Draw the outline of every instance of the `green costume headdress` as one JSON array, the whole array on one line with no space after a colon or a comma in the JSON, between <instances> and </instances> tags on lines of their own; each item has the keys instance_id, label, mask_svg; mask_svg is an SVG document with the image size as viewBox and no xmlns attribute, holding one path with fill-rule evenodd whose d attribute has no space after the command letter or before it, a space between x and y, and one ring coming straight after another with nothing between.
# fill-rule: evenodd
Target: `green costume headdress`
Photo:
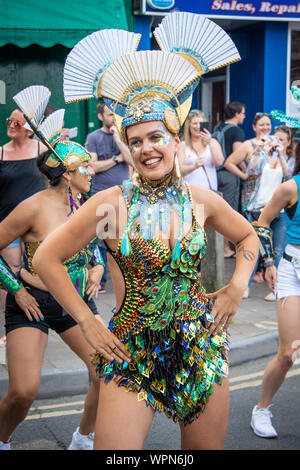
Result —
<instances>
[{"instance_id":1,"label":"green costume headdress","mask_svg":"<svg viewBox=\"0 0 300 470\"><path fill-rule=\"evenodd\" d=\"M45 164L50 168L57 168L61 163L63 166L62 171L74 171L80 166L82 162L89 160L91 157L85 148L76 142L64 141L60 141L61 133L63 126L65 110L59 109L51 114L43 121L44 113L48 103L51 93L47 87L36 85L26 88L13 97L14 100L22 111L27 122L25 125L26 128L33 131L40 140L47 146L51 153Z\"/></svg>"}]
</instances>

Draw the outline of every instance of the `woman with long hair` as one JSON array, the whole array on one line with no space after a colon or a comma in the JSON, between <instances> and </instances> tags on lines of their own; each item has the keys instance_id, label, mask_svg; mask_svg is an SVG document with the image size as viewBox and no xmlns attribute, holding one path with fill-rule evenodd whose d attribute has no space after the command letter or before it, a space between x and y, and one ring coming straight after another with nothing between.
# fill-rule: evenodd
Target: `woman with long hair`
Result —
<instances>
[{"instance_id":1,"label":"woman with long hair","mask_svg":"<svg viewBox=\"0 0 300 470\"><path fill-rule=\"evenodd\" d=\"M211 137L210 131L206 128L201 129L201 123L207 122L204 113L198 110L192 110L189 114L184 124L183 141L179 148L178 155L180 164L181 174L188 183L211 189L216 191L218 187L216 168L223 164L224 158L221 146L217 140Z\"/></svg>"},{"instance_id":2,"label":"woman with long hair","mask_svg":"<svg viewBox=\"0 0 300 470\"><path fill-rule=\"evenodd\" d=\"M265 277L271 290L275 293L277 301L277 311L279 342L278 352L268 365L265 371L258 402L253 409L252 414L251 425L256 435L266 438L277 437L277 432L272 424L270 407L273 398L282 384L288 371L294 363L300 343L300 217L300 206L299 202L300 186L300 142L298 142L295 149L295 168L292 178L279 186L271 199L262 212L258 220L255 224L255 228L263 246L264 258L267 265ZM271 222L283 209L287 217L287 227L286 232L287 244L277 270L275 263L275 255L272 244Z\"/></svg>"},{"instance_id":3,"label":"woman with long hair","mask_svg":"<svg viewBox=\"0 0 300 470\"><path fill-rule=\"evenodd\" d=\"M93 435L97 409L99 381L91 364L90 355L95 352L86 341L79 327L74 320L56 301L49 292L44 282L39 278L32 264L32 259L37 248L48 235L71 218L77 211L90 187L91 178L94 173L89 164L90 156L86 150L77 143L56 141L48 150L37 157L37 167L48 182L48 188L37 193L21 202L0 224L0 249L4 248L19 237L24 244L24 265L19 275L15 275L3 258L0 256L0 285L8 291L6 302L5 315L6 344L9 381L8 391L0 400L0 450L9 450L12 433L25 418L38 392L43 358L46 349L49 327L58 333L65 343L85 362L92 380L86 399L84 410L79 427L74 433L70 449L91 449L93 445ZM97 296L99 282L103 273L103 262L100 257L96 242L87 244L65 262L64 268L78 293L97 317L97 309L92 297ZM56 117L54 112L41 126L48 126ZM59 127L49 133L59 138Z\"/></svg>"},{"instance_id":4,"label":"woman with long hair","mask_svg":"<svg viewBox=\"0 0 300 470\"><path fill-rule=\"evenodd\" d=\"M98 44L112 42L129 45L131 33L106 30L95 33L77 44L67 58L64 74L65 99L88 98L91 83L96 97L101 94L114 112L115 121L123 140L130 148L135 170L132 179L95 195L86 202L69 222L48 237L38 249L33 260L33 265L51 292L79 324L88 341L97 352L93 360L101 381L98 412L94 449L141 449L152 422L155 411L161 411L180 425L183 449L222 449L227 425L229 402L227 345L227 329L237 308L253 268L258 248L257 238L251 225L214 192L198 186L190 186L182 180L176 155L180 144L178 133L189 110L192 92L200 77L200 62L191 59L203 57L202 45L185 58L179 54L166 51L120 51L119 57L108 58L107 68L104 53ZM95 320L88 307L77 294L61 263L96 235L104 239L109 253L110 270L116 296L116 311L107 328ZM198 275L197 267L205 252L206 240L204 224L221 232L238 246L236 270L230 283L215 293L206 294ZM179 23L195 21L196 30L208 31L208 26L213 29L211 46L220 28L202 16L178 12L168 15L154 34L159 38L166 22L172 22L167 29L180 30ZM79 63L97 56L99 63L92 76L85 75L86 85L78 86L76 77ZM239 56L232 41L225 34L235 61ZM132 49L136 50L136 41L131 41ZM176 50L181 51L181 44L177 41ZM220 67L224 61L218 56Z\"/></svg>"}]
</instances>

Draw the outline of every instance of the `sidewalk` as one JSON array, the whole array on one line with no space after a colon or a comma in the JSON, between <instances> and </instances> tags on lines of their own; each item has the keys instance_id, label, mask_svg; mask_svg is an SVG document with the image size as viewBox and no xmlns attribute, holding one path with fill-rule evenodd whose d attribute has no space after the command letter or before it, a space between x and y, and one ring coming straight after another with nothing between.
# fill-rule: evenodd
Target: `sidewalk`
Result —
<instances>
[{"instance_id":1,"label":"sidewalk","mask_svg":"<svg viewBox=\"0 0 300 470\"><path fill-rule=\"evenodd\" d=\"M230 365L235 365L269 355L274 354L277 350L277 331L276 302L268 302L263 300L265 295L269 292L266 282L262 284L253 283L249 298L242 301L230 330ZM89 379L85 365L62 341L57 334L50 330L48 344L43 365L40 391L38 397L43 398L85 393L88 389ZM107 325L112 314L112 310L115 306L112 286L110 278L107 285L107 293L99 295L96 301L99 312ZM8 377L5 356L5 348L0 347L0 398L6 392L8 385ZM230 279L235 265L235 259L227 259L225 263L225 284ZM4 321L2 311L0 317L0 338L4 333Z\"/></svg>"}]
</instances>

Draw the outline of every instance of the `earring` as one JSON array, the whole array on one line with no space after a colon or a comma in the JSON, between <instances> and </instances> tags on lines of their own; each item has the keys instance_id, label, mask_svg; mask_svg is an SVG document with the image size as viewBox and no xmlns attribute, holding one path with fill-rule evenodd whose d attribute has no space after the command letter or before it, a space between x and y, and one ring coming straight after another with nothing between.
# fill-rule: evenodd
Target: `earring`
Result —
<instances>
[{"instance_id":1,"label":"earring","mask_svg":"<svg viewBox=\"0 0 300 470\"><path fill-rule=\"evenodd\" d=\"M133 184L138 187L139 187L139 175L136 169L134 167L131 179Z\"/></svg>"},{"instance_id":2,"label":"earring","mask_svg":"<svg viewBox=\"0 0 300 470\"><path fill-rule=\"evenodd\" d=\"M175 154L174 161L173 175L174 179L174 183L178 185L180 187L182 184L182 176L181 174L179 162L177 154Z\"/></svg>"},{"instance_id":3,"label":"earring","mask_svg":"<svg viewBox=\"0 0 300 470\"><path fill-rule=\"evenodd\" d=\"M72 191L70 185L68 187L68 191L70 206L70 213L67 215L70 216L73 212L74 214L74 208L78 209L78 206L74 200L72 195Z\"/></svg>"}]
</instances>

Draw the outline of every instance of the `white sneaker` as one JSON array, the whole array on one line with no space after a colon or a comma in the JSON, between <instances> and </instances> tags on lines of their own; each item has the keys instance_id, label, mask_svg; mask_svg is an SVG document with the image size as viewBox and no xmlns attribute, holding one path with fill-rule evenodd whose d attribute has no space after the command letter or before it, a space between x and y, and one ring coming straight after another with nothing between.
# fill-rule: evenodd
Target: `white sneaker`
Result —
<instances>
[{"instance_id":1,"label":"white sneaker","mask_svg":"<svg viewBox=\"0 0 300 470\"><path fill-rule=\"evenodd\" d=\"M72 439L72 440L68 448L68 450L93 450L94 438L94 433L91 433L87 435L83 435L79 433L79 426L73 434Z\"/></svg>"},{"instance_id":2,"label":"white sneaker","mask_svg":"<svg viewBox=\"0 0 300 470\"><path fill-rule=\"evenodd\" d=\"M11 450L11 443L12 439L10 438L9 440L5 442L1 441L0 442L0 451L3 450Z\"/></svg>"},{"instance_id":3,"label":"white sneaker","mask_svg":"<svg viewBox=\"0 0 300 470\"><path fill-rule=\"evenodd\" d=\"M251 426L255 434L260 437L267 438L272 438L277 437L277 433L275 429L272 424L271 419L273 416L268 408L264 408L258 409L256 405L253 409L252 413Z\"/></svg>"}]
</instances>

